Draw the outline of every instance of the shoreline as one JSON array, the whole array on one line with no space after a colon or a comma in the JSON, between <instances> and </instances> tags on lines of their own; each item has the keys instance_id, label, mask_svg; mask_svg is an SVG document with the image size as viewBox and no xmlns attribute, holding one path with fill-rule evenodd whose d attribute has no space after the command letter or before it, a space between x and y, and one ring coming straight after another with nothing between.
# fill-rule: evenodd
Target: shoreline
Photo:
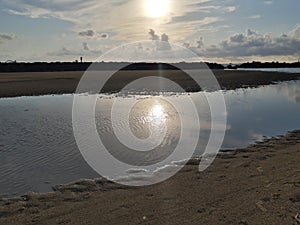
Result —
<instances>
[{"instance_id":1,"label":"shoreline","mask_svg":"<svg viewBox=\"0 0 300 225\"><path fill-rule=\"evenodd\" d=\"M191 160L178 174L164 182L155 185L144 187L131 187L115 184L102 178L93 180L82 180L71 184L53 186L54 192L43 194L30 193L19 198L7 199L0 199L0 223L7 224L80 224L144 224L199 224L199 220L203 224L263 224L298 224L294 217L299 212L300 206L300 168L299 164L300 156L300 130L290 132L284 136L275 137L253 144L246 148L224 149L214 162L206 171L198 173L197 160Z\"/></svg>"},{"instance_id":2,"label":"shoreline","mask_svg":"<svg viewBox=\"0 0 300 225\"><path fill-rule=\"evenodd\" d=\"M78 84L84 72L76 71L72 72L38 72L16 73L0 73L0 98L28 96L34 96L58 94L71 94L75 93ZM233 90L238 88L255 87L272 84L283 81L300 80L300 74L294 73L267 72L255 71L243 71L221 70L212 70L220 85L222 90ZM115 74L103 88L103 93L115 93L119 91L130 82L136 79L147 76L161 76L172 80L182 86L185 91L190 92L194 92L201 91L201 88L191 79L179 71L166 70L159 73L156 71L120 71ZM155 83L151 85L150 89L156 90L156 85Z\"/></svg>"}]
</instances>

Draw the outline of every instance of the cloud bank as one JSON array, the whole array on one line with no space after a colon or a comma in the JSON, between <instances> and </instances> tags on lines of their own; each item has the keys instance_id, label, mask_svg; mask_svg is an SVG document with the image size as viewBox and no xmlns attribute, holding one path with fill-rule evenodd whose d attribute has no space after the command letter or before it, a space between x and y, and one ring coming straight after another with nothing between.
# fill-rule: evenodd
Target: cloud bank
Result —
<instances>
[{"instance_id":1,"label":"cloud bank","mask_svg":"<svg viewBox=\"0 0 300 225\"><path fill-rule=\"evenodd\" d=\"M254 31L250 29L243 33L238 33L231 35L226 39L215 45L206 45L201 37L199 41L197 41L196 46L191 47L191 43L184 44L199 55L205 57L241 57L258 56L262 57L271 56L293 56L297 57L300 53L300 25L293 30L288 34L284 34L277 36L271 33L266 33L262 34L258 32Z\"/></svg>"}]
</instances>

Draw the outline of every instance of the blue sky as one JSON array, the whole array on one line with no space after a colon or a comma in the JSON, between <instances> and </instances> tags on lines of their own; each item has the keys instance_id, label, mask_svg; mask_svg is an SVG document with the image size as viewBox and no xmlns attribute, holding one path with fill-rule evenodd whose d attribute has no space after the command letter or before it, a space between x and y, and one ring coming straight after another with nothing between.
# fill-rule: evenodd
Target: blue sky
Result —
<instances>
[{"instance_id":1,"label":"blue sky","mask_svg":"<svg viewBox=\"0 0 300 225\"><path fill-rule=\"evenodd\" d=\"M226 62L240 62L256 60L269 61L296 61L300 56L300 0L226 0L222 1L212 0L104 0L51 0L1 0L0 5L0 62L10 59L20 61L72 61L82 56L87 60L95 60L103 53L120 45L132 42L158 38L165 33L169 42L185 46L189 48L207 61ZM149 33L150 29L154 30Z\"/></svg>"}]
</instances>

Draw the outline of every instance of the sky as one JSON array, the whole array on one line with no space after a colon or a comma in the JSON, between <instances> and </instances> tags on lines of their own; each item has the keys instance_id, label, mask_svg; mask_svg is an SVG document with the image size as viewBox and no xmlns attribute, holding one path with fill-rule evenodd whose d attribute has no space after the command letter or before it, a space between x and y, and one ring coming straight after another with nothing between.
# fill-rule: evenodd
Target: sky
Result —
<instances>
[{"instance_id":1,"label":"sky","mask_svg":"<svg viewBox=\"0 0 300 225\"><path fill-rule=\"evenodd\" d=\"M0 61L13 60L29 62L42 61L73 61L82 56L85 60L94 61L102 54L119 46L133 42L148 40L164 40L188 48L206 61L222 63L237 63L251 61L285 61L290 62L297 61L300 56L300 0L294 0L157 0L21 0L0 0Z\"/></svg>"}]
</instances>

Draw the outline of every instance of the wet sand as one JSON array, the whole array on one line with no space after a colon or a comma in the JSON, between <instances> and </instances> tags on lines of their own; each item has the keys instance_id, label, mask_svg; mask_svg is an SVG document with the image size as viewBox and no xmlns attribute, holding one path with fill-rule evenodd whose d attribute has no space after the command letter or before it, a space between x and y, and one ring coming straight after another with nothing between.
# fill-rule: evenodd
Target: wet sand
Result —
<instances>
[{"instance_id":1,"label":"wet sand","mask_svg":"<svg viewBox=\"0 0 300 225\"><path fill-rule=\"evenodd\" d=\"M84 72L31 72L27 73L0 73L0 97L32 96L33 95L63 94L74 93L78 84L78 83ZM234 71L218 70L213 70L214 73L222 88L223 89L232 89L244 87L255 87L261 85L266 85L281 81L296 80L300 78L300 74L277 73L271 72ZM157 77L157 71L120 71L116 80L111 80L110 84L105 87L105 92L116 92L130 81L143 76L153 75ZM199 91L199 87L189 78L182 76L182 72L178 71L172 71L168 70L163 72L163 76L167 78L171 78L176 82L181 85L188 91Z\"/></svg>"},{"instance_id":2,"label":"wet sand","mask_svg":"<svg viewBox=\"0 0 300 225\"><path fill-rule=\"evenodd\" d=\"M16 199L1 199L0 204L0 224L18 224L22 225L33 224L133 224L181 224L238 224L242 225L251 224L297 224L295 217L300 211L300 131L293 131L284 136L273 138L250 146L244 149L224 150L207 170L200 173L197 169L198 160L192 160L175 176L162 183L146 187L130 187L114 184L103 179L81 181L68 185L62 185L54 187L55 192L46 194L29 194Z\"/></svg>"}]
</instances>

